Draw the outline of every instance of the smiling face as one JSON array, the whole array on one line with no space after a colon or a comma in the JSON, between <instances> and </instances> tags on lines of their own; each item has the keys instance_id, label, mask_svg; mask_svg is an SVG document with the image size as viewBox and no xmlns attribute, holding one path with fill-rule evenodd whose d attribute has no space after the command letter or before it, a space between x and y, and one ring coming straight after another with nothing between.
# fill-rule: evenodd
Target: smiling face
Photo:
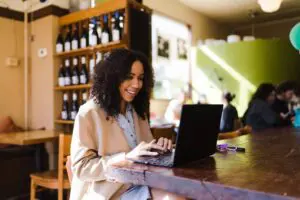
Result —
<instances>
[{"instance_id":1,"label":"smiling face","mask_svg":"<svg viewBox=\"0 0 300 200\"><path fill-rule=\"evenodd\" d=\"M144 73L144 69L143 65L140 61L136 61L132 64L130 73L127 76L125 80L121 83L119 87L120 95L123 101L127 103L128 103L132 102L139 92L143 86Z\"/></svg>"}]
</instances>

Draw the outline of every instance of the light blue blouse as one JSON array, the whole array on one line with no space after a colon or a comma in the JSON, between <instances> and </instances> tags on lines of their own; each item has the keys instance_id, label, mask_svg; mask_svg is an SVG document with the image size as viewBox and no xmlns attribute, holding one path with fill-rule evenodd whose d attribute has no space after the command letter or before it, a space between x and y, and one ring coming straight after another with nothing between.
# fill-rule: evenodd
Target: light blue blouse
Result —
<instances>
[{"instance_id":1,"label":"light blue blouse","mask_svg":"<svg viewBox=\"0 0 300 200\"><path fill-rule=\"evenodd\" d=\"M125 115L121 114L119 114L116 118L117 122L123 131L123 132L130 147L133 149L138 145L137 143L137 139L134 125L133 114L133 108L131 104L127 104L126 111ZM148 186L138 185L132 185L125 193L121 195L121 200L146 200L151 199L151 195L150 190Z\"/></svg>"}]
</instances>

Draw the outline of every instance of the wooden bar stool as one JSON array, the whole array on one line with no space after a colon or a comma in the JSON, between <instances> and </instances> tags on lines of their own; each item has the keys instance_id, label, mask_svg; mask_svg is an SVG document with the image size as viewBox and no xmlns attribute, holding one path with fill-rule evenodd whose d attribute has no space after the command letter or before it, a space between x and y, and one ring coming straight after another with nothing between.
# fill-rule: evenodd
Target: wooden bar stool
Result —
<instances>
[{"instance_id":1,"label":"wooden bar stool","mask_svg":"<svg viewBox=\"0 0 300 200\"><path fill-rule=\"evenodd\" d=\"M35 198L36 190L38 186L50 189L57 189L58 191L58 200L62 200L63 198L63 189L70 189L70 184L66 171L65 163L67 160L67 156L70 155L71 135L60 134L59 137L59 145L58 166L58 170L54 170L38 173L32 174L30 175L31 179L31 183L30 200L35 200Z\"/></svg>"}]
</instances>

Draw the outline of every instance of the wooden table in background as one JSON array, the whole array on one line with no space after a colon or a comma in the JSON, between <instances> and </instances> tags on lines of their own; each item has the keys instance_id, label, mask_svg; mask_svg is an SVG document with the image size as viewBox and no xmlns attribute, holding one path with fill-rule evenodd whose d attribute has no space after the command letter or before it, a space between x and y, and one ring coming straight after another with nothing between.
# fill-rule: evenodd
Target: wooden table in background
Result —
<instances>
[{"instance_id":1,"label":"wooden table in background","mask_svg":"<svg viewBox=\"0 0 300 200\"><path fill-rule=\"evenodd\" d=\"M53 141L57 139L58 139L59 133L55 131L51 130L38 130L36 131L15 132L5 133L1 133L0 136L0 144L7 144L23 146L26 145L34 145L35 149L35 153L36 167L37 171L42 171L41 155L42 149L43 148L41 144L42 144L49 141Z\"/></svg>"},{"instance_id":2,"label":"wooden table in background","mask_svg":"<svg viewBox=\"0 0 300 200\"><path fill-rule=\"evenodd\" d=\"M45 142L52 141L57 138L58 138L59 134L60 133L50 130L38 130L36 131L14 132L10 133L1 133L0 136L0 144L4 144L21 145L29 145L45 143Z\"/></svg>"},{"instance_id":3,"label":"wooden table in background","mask_svg":"<svg viewBox=\"0 0 300 200\"><path fill-rule=\"evenodd\" d=\"M296 199L300 198L300 129L287 128L281 129L273 129L246 135L231 139L220 141L220 143L227 143L246 148L246 153L238 153L234 152L222 153L217 153L213 156L187 165L174 168L166 168L136 164L129 161L120 162L108 168L108 176L116 181L126 183L142 184L176 193L194 199L203 199L207 200L224 199L271 200Z\"/></svg>"}]
</instances>

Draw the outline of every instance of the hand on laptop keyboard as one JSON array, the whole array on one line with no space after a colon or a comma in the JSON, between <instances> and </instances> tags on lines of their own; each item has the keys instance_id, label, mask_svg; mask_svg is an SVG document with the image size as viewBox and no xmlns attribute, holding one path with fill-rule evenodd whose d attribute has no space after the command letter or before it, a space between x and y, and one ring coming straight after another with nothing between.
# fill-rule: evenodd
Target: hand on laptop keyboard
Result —
<instances>
[{"instance_id":1,"label":"hand on laptop keyboard","mask_svg":"<svg viewBox=\"0 0 300 200\"><path fill-rule=\"evenodd\" d=\"M161 146L156 143L156 140L152 140L150 143L142 142L131 151L130 152L126 154L126 158L135 158L141 156L155 156L160 155L158 154L160 153L151 151L151 150L155 149L156 150L165 151L165 149Z\"/></svg>"},{"instance_id":2,"label":"hand on laptop keyboard","mask_svg":"<svg viewBox=\"0 0 300 200\"><path fill-rule=\"evenodd\" d=\"M162 151L166 152L170 152L172 149L172 140L170 140L166 138L161 137L161 139L160 137L157 143L159 146L163 147L164 150Z\"/></svg>"}]
</instances>

